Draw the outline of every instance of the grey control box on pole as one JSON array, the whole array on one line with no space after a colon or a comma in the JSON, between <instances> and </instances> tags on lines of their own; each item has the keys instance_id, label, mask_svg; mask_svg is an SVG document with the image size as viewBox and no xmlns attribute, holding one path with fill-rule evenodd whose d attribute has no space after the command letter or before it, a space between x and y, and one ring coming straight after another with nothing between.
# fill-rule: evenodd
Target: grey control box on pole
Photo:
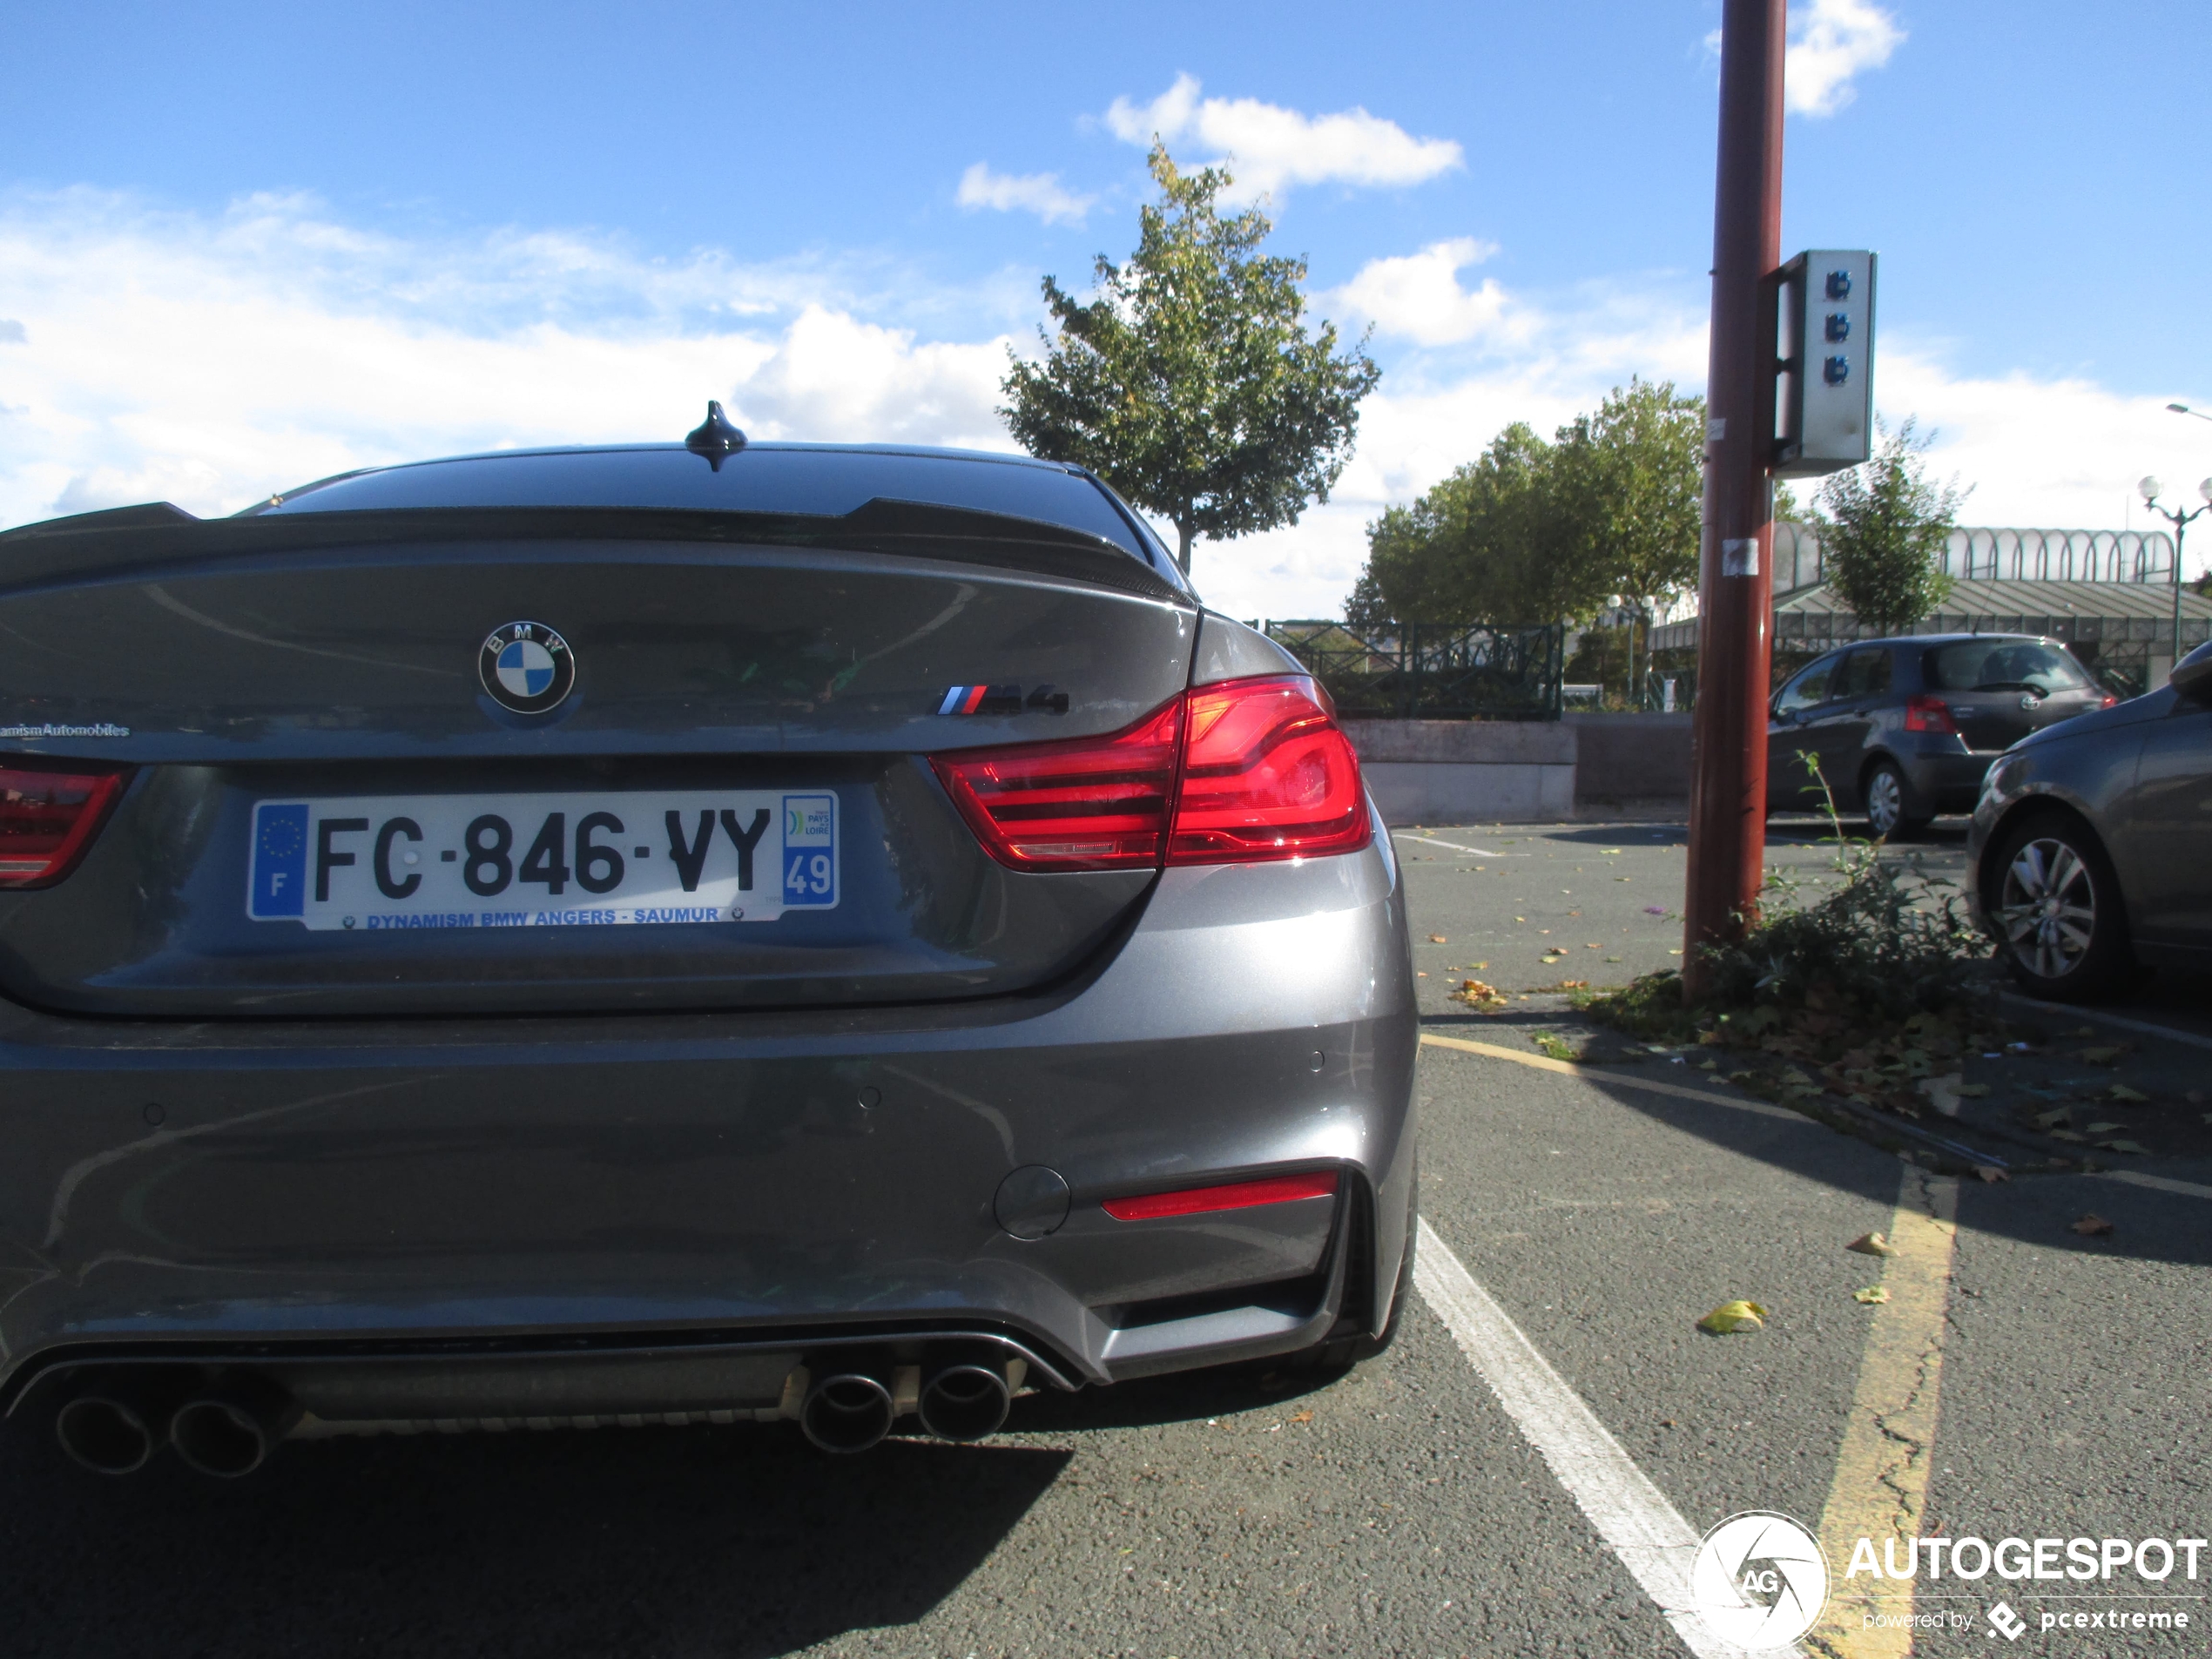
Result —
<instances>
[{"instance_id":1,"label":"grey control box on pole","mask_svg":"<svg viewBox=\"0 0 2212 1659\"><path fill-rule=\"evenodd\" d=\"M1872 379L1876 255L1869 251L1811 250L1798 254L1778 270L1777 408L1774 474L1784 477L1822 475L1864 462L1871 456L1873 431Z\"/></svg>"}]
</instances>

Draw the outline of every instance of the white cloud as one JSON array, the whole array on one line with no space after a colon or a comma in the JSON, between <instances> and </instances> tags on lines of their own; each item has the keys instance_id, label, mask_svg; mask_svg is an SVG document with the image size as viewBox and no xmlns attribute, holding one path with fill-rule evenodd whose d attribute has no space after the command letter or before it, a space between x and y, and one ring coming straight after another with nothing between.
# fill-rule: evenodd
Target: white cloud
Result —
<instances>
[{"instance_id":1,"label":"white cloud","mask_svg":"<svg viewBox=\"0 0 2212 1659\"><path fill-rule=\"evenodd\" d=\"M1434 244L1413 255L1372 260L1330 297L1354 320L1372 322L1379 334L1409 339L1422 346L1452 344L1498 332L1506 321L1506 296L1494 279L1486 280L1473 292L1460 287L1458 271L1487 259L1497 251L1494 246L1464 238Z\"/></svg>"},{"instance_id":2,"label":"white cloud","mask_svg":"<svg viewBox=\"0 0 2212 1659\"><path fill-rule=\"evenodd\" d=\"M954 297L886 281L879 293L837 266L742 267L713 253L663 263L589 238L543 233L413 240L362 233L295 199L255 199L215 218L155 213L112 196L0 199L0 289L22 334L0 329L0 523L159 498L201 513L232 511L269 492L351 467L516 444L678 436L717 396L753 435L1013 447L995 413L1008 334L966 321ZM1361 568L1366 522L1432 485L1516 419L1548 432L1635 373L1697 387L1706 361L1702 280L1649 273L1544 295L1459 280L1482 248L1461 240L1372 262L1345 288L1402 340L1363 413L1359 446L1332 501L1285 530L1197 550L1197 578L1209 599L1241 616L1332 615ZM2186 496L2208 467L2197 423L2164 411L2167 397L2212 401L2202 387L2128 397L2086 381L1956 374L1938 352L1886 340L1877 385L1884 413L1937 431L1936 470L1975 485L1968 522L2087 528L2145 527L2131 482L2156 471ZM2203 568L2205 538L2192 538L2190 571Z\"/></svg>"},{"instance_id":3,"label":"white cloud","mask_svg":"<svg viewBox=\"0 0 2212 1659\"><path fill-rule=\"evenodd\" d=\"M505 233L436 242L378 237L335 223L300 199L254 199L217 218L150 212L124 199L82 192L0 202L0 287L24 332L0 355L0 523L165 497L196 513L231 511L266 494L351 467L521 444L681 436L714 396L756 437L883 438L1010 448L995 409L1007 337L959 342L919 341L833 272L738 267L715 253L664 263L573 235Z\"/></svg>"},{"instance_id":4,"label":"white cloud","mask_svg":"<svg viewBox=\"0 0 2212 1659\"><path fill-rule=\"evenodd\" d=\"M1171 146L1194 139L1211 158L1225 162L1236 178L1235 193L1241 199L1285 192L1291 185L1334 181L1363 185L1404 185L1420 183L1463 164L1463 151L1455 140L1413 138L1395 124L1358 108L1318 118L1253 99L1200 98L1200 82L1185 73L1153 103L1140 106L1117 97L1104 118L1108 130L1128 143L1148 146L1156 135Z\"/></svg>"},{"instance_id":5,"label":"white cloud","mask_svg":"<svg viewBox=\"0 0 2212 1659\"><path fill-rule=\"evenodd\" d=\"M956 196L957 204L967 209L988 208L1000 212L1020 211L1035 213L1046 223L1080 224L1096 198L1072 192L1061 185L1056 174L1010 175L995 172L986 164L979 161L968 168L961 179Z\"/></svg>"},{"instance_id":6,"label":"white cloud","mask_svg":"<svg viewBox=\"0 0 2212 1659\"><path fill-rule=\"evenodd\" d=\"M1786 50L1784 78L1786 107L1792 112L1817 116L1833 115L1855 98L1854 78L1862 71L1883 67L1906 36L1889 11L1866 0L1814 0L1792 19L1791 39Z\"/></svg>"}]
</instances>

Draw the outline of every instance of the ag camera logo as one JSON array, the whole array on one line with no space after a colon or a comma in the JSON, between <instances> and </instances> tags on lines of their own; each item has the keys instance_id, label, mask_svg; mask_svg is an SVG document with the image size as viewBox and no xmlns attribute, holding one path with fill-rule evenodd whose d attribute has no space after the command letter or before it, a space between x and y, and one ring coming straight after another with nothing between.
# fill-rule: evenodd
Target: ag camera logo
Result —
<instances>
[{"instance_id":1,"label":"ag camera logo","mask_svg":"<svg viewBox=\"0 0 2212 1659\"><path fill-rule=\"evenodd\" d=\"M543 714L558 706L574 689L575 659L567 641L556 631L540 623L519 621L501 625L486 637L480 649L477 671L485 692L499 705L517 714Z\"/></svg>"},{"instance_id":2,"label":"ag camera logo","mask_svg":"<svg viewBox=\"0 0 2212 1659\"><path fill-rule=\"evenodd\" d=\"M1781 1648L1794 1643L1814 1626L1827 1602L1831 1575L1817 1539L1799 1523L1777 1513L1748 1512L1725 1519L1705 1535L1692 1562L1689 1585L1691 1604L1710 1629L1723 1641L1745 1649Z\"/></svg>"}]
</instances>

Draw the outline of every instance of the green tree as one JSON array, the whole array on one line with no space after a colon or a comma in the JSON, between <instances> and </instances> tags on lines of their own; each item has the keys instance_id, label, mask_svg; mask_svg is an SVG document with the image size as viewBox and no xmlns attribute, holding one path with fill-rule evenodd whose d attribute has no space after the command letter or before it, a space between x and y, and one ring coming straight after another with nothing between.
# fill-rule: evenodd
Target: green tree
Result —
<instances>
[{"instance_id":1,"label":"green tree","mask_svg":"<svg viewBox=\"0 0 2212 1659\"><path fill-rule=\"evenodd\" d=\"M1699 547L1704 410L1701 400L1679 395L1671 383L1633 380L1608 396L1597 411L1567 423L1548 443L1522 422L1506 428L1476 462L1462 467L1410 505L1392 507L1370 525L1368 564L1346 605L1349 619L1520 623L1586 617L1618 600L1637 617L1646 640L1655 612L1696 583ZM1633 686L1635 642L1632 628L1629 651L1609 654Z\"/></svg>"},{"instance_id":2,"label":"green tree","mask_svg":"<svg viewBox=\"0 0 2212 1659\"><path fill-rule=\"evenodd\" d=\"M1943 556L1963 493L1955 484L1935 485L1925 475L1925 452L1932 439L1918 437L1912 417L1892 432L1878 421L1876 453L1866 463L1831 475L1818 492L1814 520L1820 536L1826 583L1861 621L1882 633L1900 631L1930 614L1949 593L1952 581L1942 570Z\"/></svg>"},{"instance_id":3,"label":"green tree","mask_svg":"<svg viewBox=\"0 0 2212 1659\"><path fill-rule=\"evenodd\" d=\"M1523 422L1501 431L1478 459L1460 468L1409 505L1391 507L1368 527L1370 551L1366 568L1346 607L1350 619L1454 623L1549 621L1595 610L1608 591L1578 556L1587 540L1573 499L1561 499L1557 449Z\"/></svg>"},{"instance_id":4,"label":"green tree","mask_svg":"<svg viewBox=\"0 0 2212 1659\"><path fill-rule=\"evenodd\" d=\"M1633 377L1627 387L1614 388L1595 415L1581 416L1559 431L1555 452L1554 510L1563 515L1577 564L1602 578L1632 616L1627 656L1629 697L1636 697L1639 630L1646 649L1656 613L1696 584L1701 535L1704 405L1701 398L1678 395L1671 381L1649 382Z\"/></svg>"},{"instance_id":5,"label":"green tree","mask_svg":"<svg viewBox=\"0 0 2212 1659\"><path fill-rule=\"evenodd\" d=\"M1096 299L1080 303L1048 274L1042 287L1057 331L1041 361L1011 361L1000 414L1030 454L1087 466L1131 502L1171 522L1178 535L1177 559L1187 574L1196 537L1229 538L1296 522L1310 500L1325 501L1352 453L1359 404L1380 376L1361 342L1340 355L1334 326L1305 327L1306 261L1258 253L1272 224L1259 206L1224 216L1215 203L1231 176L1218 167L1183 174L1157 139L1149 161L1161 199L1142 209L1140 246L1124 266L1096 259Z\"/></svg>"}]
</instances>

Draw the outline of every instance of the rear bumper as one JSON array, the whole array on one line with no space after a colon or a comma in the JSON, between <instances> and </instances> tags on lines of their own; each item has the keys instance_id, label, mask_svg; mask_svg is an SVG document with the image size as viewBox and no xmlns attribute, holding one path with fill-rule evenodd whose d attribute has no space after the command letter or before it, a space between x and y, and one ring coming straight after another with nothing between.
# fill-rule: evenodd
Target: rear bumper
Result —
<instances>
[{"instance_id":1,"label":"rear bumper","mask_svg":"<svg viewBox=\"0 0 2212 1659\"><path fill-rule=\"evenodd\" d=\"M1954 750L1898 757L1908 784L1917 798L1920 811L1942 813L1966 813L1973 811L1984 778L1999 753Z\"/></svg>"},{"instance_id":2,"label":"rear bumper","mask_svg":"<svg viewBox=\"0 0 2212 1659\"><path fill-rule=\"evenodd\" d=\"M1385 1321L1408 1225L1416 1012L1398 872L1383 838L1365 852L1309 863L1170 870L1130 935L1082 981L1049 995L927 1009L543 1019L192 1025L102 1022L0 1008L0 1386L12 1400L39 1370L103 1358L320 1362L335 1355L478 1366L490 1354L804 1352L808 1344L967 1331L1019 1343L1051 1379L1072 1386L1304 1347L1347 1314L1370 1330ZM1340 1171L1337 1196L1185 1217L1120 1223L1098 1206L1107 1197L1312 1168ZM1001 1184L1034 1165L1065 1178L1068 1215L1048 1237L1015 1238L1001 1224ZM685 1399L653 1406L650 1383L630 1388L627 1410L702 1409L694 1366Z\"/></svg>"}]
</instances>

